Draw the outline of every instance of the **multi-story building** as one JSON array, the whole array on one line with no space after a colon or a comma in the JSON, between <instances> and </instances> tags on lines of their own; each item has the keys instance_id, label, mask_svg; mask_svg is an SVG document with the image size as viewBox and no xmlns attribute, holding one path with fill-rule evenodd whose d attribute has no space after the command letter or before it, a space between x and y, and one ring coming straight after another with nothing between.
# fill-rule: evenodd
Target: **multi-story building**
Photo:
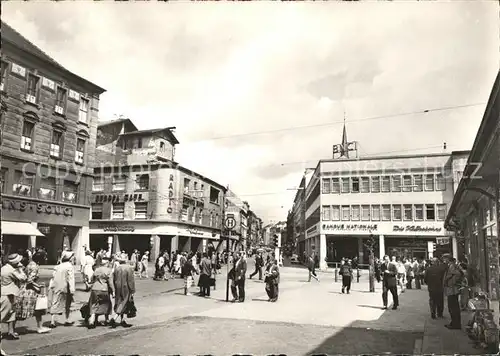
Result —
<instances>
[{"instance_id":1,"label":"multi-story building","mask_svg":"<svg viewBox=\"0 0 500 356\"><path fill-rule=\"evenodd\" d=\"M89 243L90 193L92 185L99 101L99 97L105 90L65 68L8 25L2 21L1 26L2 45L0 86L2 106L1 132L2 136L1 166L2 220L3 249L5 253L37 246L47 248L49 263L56 263L59 251L66 247L74 250L78 261L83 253L83 246Z\"/></svg>"},{"instance_id":2,"label":"multi-story building","mask_svg":"<svg viewBox=\"0 0 500 356\"><path fill-rule=\"evenodd\" d=\"M385 254L409 257L426 258L433 255L435 243L449 243L449 234L443 226L454 192L454 187L457 183L454 160L467 157L469 151L437 154L364 158L358 159L340 159L320 160L306 191L306 253L317 252L322 268L326 268L326 261L337 261L344 257L358 257L360 261L367 263L369 258L364 244L370 235L375 236L378 243L377 256L381 257Z\"/></svg>"},{"instance_id":3,"label":"multi-story building","mask_svg":"<svg viewBox=\"0 0 500 356\"><path fill-rule=\"evenodd\" d=\"M238 249L245 249L248 242L247 237L247 232L248 228L247 221L248 207L248 203L242 201L232 190L228 190L226 194L226 207L225 211L227 217L227 214L232 214L236 221L236 227L231 230L232 241L233 246L230 248L234 250L237 246Z\"/></svg>"},{"instance_id":4,"label":"multi-story building","mask_svg":"<svg viewBox=\"0 0 500 356\"><path fill-rule=\"evenodd\" d=\"M142 251L150 250L152 258L156 258L160 250L200 251L222 249L225 245L225 239L221 239L222 226L226 188L210 179L188 169L175 162L175 145L179 143L173 132L173 127L150 130L138 130L129 119L122 119L99 124L97 150L99 164L94 168L95 178L92 190L92 219L90 225L90 243L91 249L105 248L113 252L123 250L130 254L135 249Z\"/></svg>"},{"instance_id":5,"label":"multi-story building","mask_svg":"<svg viewBox=\"0 0 500 356\"><path fill-rule=\"evenodd\" d=\"M302 258L305 251L305 227L306 223L305 216L306 211L305 206L305 190L315 170L306 169L302 177L295 196L293 205L291 211L291 233L295 241L296 253Z\"/></svg>"}]
</instances>

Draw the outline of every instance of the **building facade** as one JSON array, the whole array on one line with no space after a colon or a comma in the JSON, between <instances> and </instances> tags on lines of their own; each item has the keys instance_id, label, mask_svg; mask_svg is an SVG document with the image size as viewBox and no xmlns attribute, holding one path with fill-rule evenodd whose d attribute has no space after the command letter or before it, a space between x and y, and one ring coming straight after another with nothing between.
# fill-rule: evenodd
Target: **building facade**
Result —
<instances>
[{"instance_id":1,"label":"building facade","mask_svg":"<svg viewBox=\"0 0 500 356\"><path fill-rule=\"evenodd\" d=\"M364 242L373 234L378 242L377 257L387 254L404 257L428 258L434 254L435 244L449 246L449 234L444 227L444 221L453 198L456 176L453 170L453 161L467 156L469 152L455 152L439 154L383 157L377 157L366 159L336 159L320 161L305 191L305 249L308 254L313 253L317 254L322 268L326 268L326 262L340 261L342 257L358 257L362 263L368 263L368 253ZM446 247L438 249L437 254L441 253L450 249Z\"/></svg>"},{"instance_id":2,"label":"building facade","mask_svg":"<svg viewBox=\"0 0 500 356\"><path fill-rule=\"evenodd\" d=\"M295 240L295 244L296 248L295 252L302 258L305 251L305 234L306 218L305 220L306 212L306 202L305 200L306 188L308 184L314 173L314 170L306 169L302 177L296 193L291 211L291 234Z\"/></svg>"},{"instance_id":3,"label":"building facade","mask_svg":"<svg viewBox=\"0 0 500 356\"><path fill-rule=\"evenodd\" d=\"M2 106L1 129L2 140L1 163L2 222L3 249L5 253L33 247L43 247L47 250L49 263L55 263L62 248L74 249L78 261L83 253L83 246L89 243L90 194L92 185L99 102L99 97L105 90L66 69L8 25L2 21L1 33L2 37L1 75L0 85Z\"/></svg>"},{"instance_id":4,"label":"building facade","mask_svg":"<svg viewBox=\"0 0 500 356\"><path fill-rule=\"evenodd\" d=\"M500 300L499 269L500 203L500 73L496 79L481 123L474 143L460 182L446 220L446 226L454 235L458 242L460 253L457 258L461 260L466 257L471 265L479 272L481 289L487 292L492 300L496 301ZM494 307L498 315L498 303L494 303Z\"/></svg>"},{"instance_id":5,"label":"building facade","mask_svg":"<svg viewBox=\"0 0 500 356\"><path fill-rule=\"evenodd\" d=\"M90 223L90 246L92 250L103 248L112 252L124 251L130 254L135 248L142 252L150 251L153 259L157 257L160 251L212 251L225 249L226 240L221 238L224 207L225 187L175 162L175 147L178 142L171 127L152 130L138 130L130 120L124 119L100 124L98 128L98 137L97 148L99 164L94 168L95 178L92 189L92 219Z\"/></svg>"},{"instance_id":6,"label":"building facade","mask_svg":"<svg viewBox=\"0 0 500 356\"><path fill-rule=\"evenodd\" d=\"M249 208L248 203L243 201L232 191L228 190L226 194L226 207L225 209L226 215L231 214L236 221L236 227L231 230L232 242L231 250L238 249L238 250L245 249L247 245L250 241L248 239L248 216Z\"/></svg>"}]
</instances>

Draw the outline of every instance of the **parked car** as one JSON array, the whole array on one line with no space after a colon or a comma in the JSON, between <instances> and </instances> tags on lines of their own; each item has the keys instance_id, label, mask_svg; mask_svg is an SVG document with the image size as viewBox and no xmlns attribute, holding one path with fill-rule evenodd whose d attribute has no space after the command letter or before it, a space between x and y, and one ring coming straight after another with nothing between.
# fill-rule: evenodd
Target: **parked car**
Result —
<instances>
[{"instance_id":1,"label":"parked car","mask_svg":"<svg viewBox=\"0 0 500 356\"><path fill-rule=\"evenodd\" d=\"M300 262L297 254L293 254L290 259L290 262L293 264L299 264Z\"/></svg>"}]
</instances>

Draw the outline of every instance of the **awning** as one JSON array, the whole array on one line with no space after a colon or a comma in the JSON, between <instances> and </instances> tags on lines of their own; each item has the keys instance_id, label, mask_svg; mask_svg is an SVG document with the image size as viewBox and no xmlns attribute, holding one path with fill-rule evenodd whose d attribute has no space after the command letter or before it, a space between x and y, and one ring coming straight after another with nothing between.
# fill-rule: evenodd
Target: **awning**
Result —
<instances>
[{"instance_id":1,"label":"awning","mask_svg":"<svg viewBox=\"0 0 500 356\"><path fill-rule=\"evenodd\" d=\"M39 231L39 230L29 223L2 221L1 224L1 233L4 235L14 235L35 236L46 236Z\"/></svg>"}]
</instances>

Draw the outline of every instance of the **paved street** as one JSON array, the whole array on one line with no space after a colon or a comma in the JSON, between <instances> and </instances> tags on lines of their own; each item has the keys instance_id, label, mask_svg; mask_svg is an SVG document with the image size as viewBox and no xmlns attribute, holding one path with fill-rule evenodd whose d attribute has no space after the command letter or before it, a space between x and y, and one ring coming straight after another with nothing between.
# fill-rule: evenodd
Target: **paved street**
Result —
<instances>
[{"instance_id":1,"label":"paved street","mask_svg":"<svg viewBox=\"0 0 500 356\"><path fill-rule=\"evenodd\" d=\"M137 299L138 317L133 320L134 327L126 330L101 327L91 330L79 326L58 328L48 335L26 334L18 341L4 341L3 349L12 354L135 354L228 354L235 353L258 354L282 353L290 355L303 355L316 353L343 354L381 353L385 352L398 353L478 354L469 345L464 334L443 328L445 320L432 321L428 315L426 290L411 290L401 295L401 308L396 311L381 309L380 290L377 285L377 293L369 293L367 280L353 284L353 291L349 296L339 293L341 283L334 283L332 273L320 273L321 282L306 283L307 275L304 269L284 267L282 271L282 282L280 286L280 298L277 303L268 303L263 282L247 279L247 298L244 304L225 303L225 289L222 281L209 299L196 296L185 296L179 291ZM34 326L34 322L26 324L31 330ZM79 315L75 313L74 320L80 320ZM21 333L27 329L20 328Z\"/></svg>"}]
</instances>

